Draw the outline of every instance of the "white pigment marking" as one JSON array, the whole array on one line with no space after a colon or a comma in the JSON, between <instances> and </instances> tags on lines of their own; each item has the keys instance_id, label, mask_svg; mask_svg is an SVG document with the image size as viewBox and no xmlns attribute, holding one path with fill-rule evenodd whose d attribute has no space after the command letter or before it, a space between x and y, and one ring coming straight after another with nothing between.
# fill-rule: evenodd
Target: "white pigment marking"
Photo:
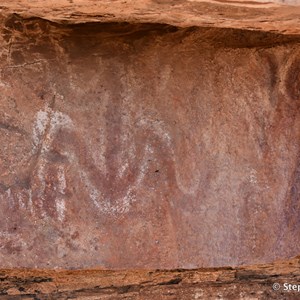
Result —
<instances>
[{"instance_id":1,"label":"white pigment marking","mask_svg":"<svg viewBox=\"0 0 300 300\"><path fill-rule=\"evenodd\" d=\"M41 137L44 135L49 121L49 114L47 110L45 111L40 110L40 111L37 112L34 125L33 128L33 146L34 152L40 143L40 141Z\"/></svg>"},{"instance_id":2,"label":"white pigment marking","mask_svg":"<svg viewBox=\"0 0 300 300\"><path fill-rule=\"evenodd\" d=\"M19 193L17 193L17 197L19 205L20 208L25 209L25 205L22 195Z\"/></svg>"},{"instance_id":3,"label":"white pigment marking","mask_svg":"<svg viewBox=\"0 0 300 300\"><path fill-rule=\"evenodd\" d=\"M58 213L58 217L59 221L63 221L65 218L65 211L66 209L64 195L65 195L66 183L65 172L63 166L59 166L58 171L58 188L59 196L56 200L56 208Z\"/></svg>"},{"instance_id":4,"label":"white pigment marking","mask_svg":"<svg viewBox=\"0 0 300 300\"><path fill-rule=\"evenodd\" d=\"M56 133L60 128L73 128L73 122L69 116L59 111L54 111L47 106L42 110L38 111L35 118L35 122L33 128L33 135L32 133L34 147L33 148L35 153L41 144L41 156L38 164L37 177L40 183L39 189L38 200L38 204L41 211L42 216L45 217L46 213L43 207L45 191L46 186L45 183L45 170L47 161L44 156L50 149L52 143ZM56 201L56 207L59 219L61 222L64 218L65 212L65 201L62 196L65 194L66 182L64 172L64 170L59 167L58 172L58 188L61 195ZM49 126L49 130L47 133L47 126ZM32 204L32 198L31 201L31 206Z\"/></svg>"}]
</instances>

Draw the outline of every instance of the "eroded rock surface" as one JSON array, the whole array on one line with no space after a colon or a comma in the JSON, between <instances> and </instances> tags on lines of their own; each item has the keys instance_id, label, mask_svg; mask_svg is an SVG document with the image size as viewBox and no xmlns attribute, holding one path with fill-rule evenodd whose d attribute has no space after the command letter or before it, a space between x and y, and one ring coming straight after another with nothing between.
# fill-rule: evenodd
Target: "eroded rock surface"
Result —
<instances>
[{"instance_id":1,"label":"eroded rock surface","mask_svg":"<svg viewBox=\"0 0 300 300\"><path fill-rule=\"evenodd\" d=\"M57 25L37 19L25 20L14 16L2 20L0 102L0 263L2 267L77 268L88 267L125 268L189 268L260 263L294 256L299 253L299 203L300 83L299 38L295 37L227 29L179 29L172 26L115 24Z\"/></svg>"},{"instance_id":2,"label":"eroded rock surface","mask_svg":"<svg viewBox=\"0 0 300 300\"><path fill-rule=\"evenodd\" d=\"M154 299L163 300L220 299L289 299L293 300L298 298L299 292L300 269L299 258L269 264L257 265L239 268L222 268L187 270L133 270L119 271L97 270L66 271L42 270L0 270L0 297L5 300L68 299L88 300L95 299L131 299L150 300Z\"/></svg>"},{"instance_id":3,"label":"eroded rock surface","mask_svg":"<svg viewBox=\"0 0 300 300\"><path fill-rule=\"evenodd\" d=\"M1 0L0 8L1 14L12 13L17 13L24 17L38 17L62 23L105 22L157 23L168 24L183 27L193 26L210 27L233 28L270 31L275 31L287 34L300 34L300 0L260 0L246 1L224 0L132 0L128 1L120 0L38 0L33 1L23 0Z\"/></svg>"}]
</instances>

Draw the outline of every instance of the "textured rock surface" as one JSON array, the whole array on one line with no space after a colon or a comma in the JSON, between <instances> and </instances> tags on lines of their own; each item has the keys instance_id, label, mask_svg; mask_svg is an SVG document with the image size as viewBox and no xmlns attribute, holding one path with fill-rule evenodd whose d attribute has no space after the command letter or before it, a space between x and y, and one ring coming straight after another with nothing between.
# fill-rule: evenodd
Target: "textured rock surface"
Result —
<instances>
[{"instance_id":1,"label":"textured rock surface","mask_svg":"<svg viewBox=\"0 0 300 300\"><path fill-rule=\"evenodd\" d=\"M234 269L230 268L163 271L165 270L133 271L101 271L97 270L77 271L50 271L28 270L0 270L0 297L4 300L15 300L24 299L28 300L63 299L97 300L102 299L141 299L176 300L207 299L211 300L220 299L293 299L298 299L299 292L294 290L286 291L284 284L298 285L300 278L299 257L289 261ZM279 286L279 290L274 290L273 286Z\"/></svg>"},{"instance_id":2,"label":"textured rock surface","mask_svg":"<svg viewBox=\"0 0 300 300\"><path fill-rule=\"evenodd\" d=\"M300 0L262 0L246 1L224 0L133 0L129 1L119 0L39 0L32 1L24 0L1 0L0 8L3 14L15 12L25 17L38 17L59 22L77 23L88 22L136 22L143 23L147 22L156 23L164 23L177 26L210 26L256 30L276 31L289 34L300 34L300 24L299 20L300 14Z\"/></svg>"},{"instance_id":3,"label":"textured rock surface","mask_svg":"<svg viewBox=\"0 0 300 300\"><path fill-rule=\"evenodd\" d=\"M0 263L2 267L76 268L85 267L130 268L189 268L260 263L294 256L299 253L299 196L300 90L299 39L294 37L220 29L178 29L170 26L152 25L104 24L65 26L34 19L25 21L15 16L2 20L0 102L0 245Z\"/></svg>"}]
</instances>

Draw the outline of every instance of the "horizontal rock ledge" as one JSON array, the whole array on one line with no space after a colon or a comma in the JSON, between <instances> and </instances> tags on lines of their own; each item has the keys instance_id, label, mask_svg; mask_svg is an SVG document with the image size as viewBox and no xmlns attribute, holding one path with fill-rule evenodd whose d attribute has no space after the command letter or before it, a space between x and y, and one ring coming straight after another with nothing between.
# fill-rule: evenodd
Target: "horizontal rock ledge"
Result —
<instances>
[{"instance_id":1,"label":"horizontal rock ledge","mask_svg":"<svg viewBox=\"0 0 300 300\"><path fill-rule=\"evenodd\" d=\"M201 27L211 27L232 28L278 32L285 34L300 34L300 24L299 20L300 12L300 1L296 0L292 1L268 1L258 0L254 1L210 0L205 1L201 0L144 0L124 1L118 0L114 1L96 0L58 0L52 1L2 0L0 7L0 14L9 14L16 13L26 18L31 17L37 17L61 23L111 22L154 23L168 24L180 27L200 26Z\"/></svg>"},{"instance_id":2,"label":"horizontal rock ledge","mask_svg":"<svg viewBox=\"0 0 300 300\"><path fill-rule=\"evenodd\" d=\"M258 299L297 299L299 293L285 284L298 285L300 280L300 267L299 257L285 261L279 261L272 264L253 265L241 268L222 268L187 270L126 270L122 271L94 270L69 271L59 270L0 270L0 299L25 299L29 300L40 299L135 299L151 300L155 299L162 300L179 299L183 300L198 299L242 299Z\"/></svg>"}]
</instances>

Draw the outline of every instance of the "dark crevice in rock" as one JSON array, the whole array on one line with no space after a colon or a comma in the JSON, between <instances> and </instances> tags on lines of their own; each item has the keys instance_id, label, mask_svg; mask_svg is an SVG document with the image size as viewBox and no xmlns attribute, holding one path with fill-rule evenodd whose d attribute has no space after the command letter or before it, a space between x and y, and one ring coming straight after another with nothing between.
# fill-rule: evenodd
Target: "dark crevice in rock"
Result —
<instances>
[{"instance_id":1,"label":"dark crevice in rock","mask_svg":"<svg viewBox=\"0 0 300 300\"><path fill-rule=\"evenodd\" d=\"M151 36L155 37L175 34L174 38L185 39L196 34L199 36L197 42L207 42L212 44L216 47L237 49L240 48L269 48L281 45L290 45L300 43L300 35L292 35L256 30L249 30L228 28L204 27L193 26L185 28L182 28L170 25L157 23L137 23L115 22L89 22L73 24L67 24L59 23L36 17L24 18L17 14L13 14L5 20L5 33L17 32L25 34L29 34L31 30L35 30L38 26L47 33L51 33L52 30L57 31L62 30L65 34L79 38L81 37L96 36L100 35L104 37L125 37L129 39L139 40L147 36Z\"/></svg>"}]
</instances>

